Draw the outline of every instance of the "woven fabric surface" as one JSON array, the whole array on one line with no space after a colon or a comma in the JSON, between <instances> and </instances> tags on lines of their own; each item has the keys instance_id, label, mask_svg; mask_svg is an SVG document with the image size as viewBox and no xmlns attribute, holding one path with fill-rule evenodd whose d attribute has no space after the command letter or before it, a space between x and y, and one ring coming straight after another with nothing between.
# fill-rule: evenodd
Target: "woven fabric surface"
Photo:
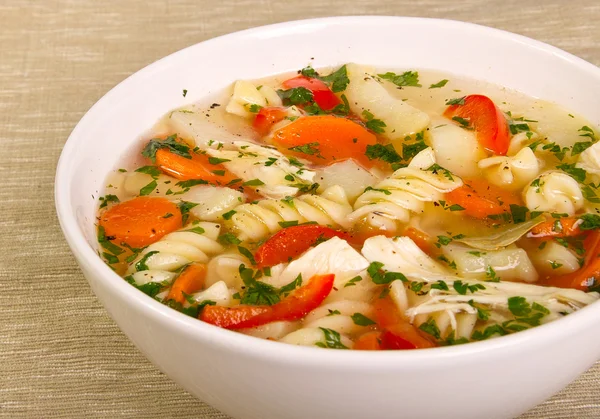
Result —
<instances>
[{"instance_id":1,"label":"woven fabric surface","mask_svg":"<svg viewBox=\"0 0 600 419\"><path fill-rule=\"evenodd\" d=\"M144 418L227 418L221 413L195 399L152 366L118 329L91 292L68 249L58 225L53 205L53 186L56 163L67 136L88 108L113 86L142 67L180 48L226 33L270 23L321 16L370 14L438 17L469 21L520 33L562 48L600 66L600 3L596 0L499 1L469 0L449 2L444 0L382 0L360 1L304 0L300 2L282 2L263 0L171 0L100 0L1 0L0 7L0 177L4 182L0 191L0 417L23 418L139 417ZM547 418L599 418L600 410L600 363L559 394L524 415L522 419Z\"/></svg>"}]
</instances>

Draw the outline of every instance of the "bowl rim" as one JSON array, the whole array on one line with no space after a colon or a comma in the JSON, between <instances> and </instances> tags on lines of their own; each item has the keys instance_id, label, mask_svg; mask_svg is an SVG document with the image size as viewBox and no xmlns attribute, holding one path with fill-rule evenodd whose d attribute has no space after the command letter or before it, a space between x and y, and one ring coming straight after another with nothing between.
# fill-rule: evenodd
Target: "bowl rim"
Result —
<instances>
[{"instance_id":1,"label":"bowl rim","mask_svg":"<svg viewBox=\"0 0 600 419\"><path fill-rule=\"evenodd\" d=\"M504 351L518 351L522 345L544 347L550 342L561 339L593 325L595 317L600 315L600 301L558 320L497 339L493 339L461 345L440 347L415 351L335 351L318 348L298 346L269 341L220 328L197 320L170 308L137 290L109 268L89 245L78 225L71 203L71 175L74 170L72 161L76 161L76 146L84 137L82 133L98 113L102 113L113 98L127 91L129 86L159 71L175 58L191 54L209 44L227 43L248 36L284 30L293 31L308 25L325 26L364 24L376 25L384 21L420 23L448 29L469 30L508 40L527 48L533 48L568 62L579 70L590 73L600 81L600 68L580 58L551 45L517 34L472 23L434 18L369 15L365 16L337 16L291 21L256 27L223 35L197 43L170 54L142 68L119 83L102 96L83 116L69 135L59 158L55 178L55 204L59 223L69 245L79 264L98 272L98 278L128 302L133 310L142 311L148 318L176 329L178 333L189 335L195 342L208 344L223 349L244 351L250 357L267 358L272 362L287 362L291 359L298 365L340 366L356 369L370 369L376 366L391 368L405 368L423 360L429 363L450 362L476 354Z\"/></svg>"}]
</instances>

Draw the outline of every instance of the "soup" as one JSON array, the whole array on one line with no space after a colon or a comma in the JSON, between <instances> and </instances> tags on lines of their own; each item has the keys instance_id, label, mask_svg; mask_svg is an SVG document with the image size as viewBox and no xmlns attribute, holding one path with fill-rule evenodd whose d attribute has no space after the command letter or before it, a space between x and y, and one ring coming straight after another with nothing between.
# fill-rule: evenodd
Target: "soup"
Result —
<instances>
[{"instance_id":1,"label":"soup","mask_svg":"<svg viewBox=\"0 0 600 419\"><path fill-rule=\"evenodd\" d=\"M297 72L258 81L239 81L218 96L167 113L108 177L98 214L98 236L103 260L135 287L174 309L208 323L261 338L293 344L340 349L383 350L414 349L468 343L515 333L558 319L598 300L600 265L600 195L600 147L595 129L586 121L553 104L486 83L428 71L390 71L348 63L338 68L317 71L309 66Z\"/></svg>"}]
</instances>

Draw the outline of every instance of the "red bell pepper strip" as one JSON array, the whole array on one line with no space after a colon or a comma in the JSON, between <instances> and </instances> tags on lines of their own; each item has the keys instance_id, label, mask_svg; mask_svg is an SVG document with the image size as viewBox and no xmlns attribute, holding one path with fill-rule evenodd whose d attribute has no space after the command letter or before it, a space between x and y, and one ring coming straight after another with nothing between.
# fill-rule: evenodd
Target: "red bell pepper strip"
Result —
<instances>
[{"instance_id":1,"label":"red bell pepper strip","mask_svg":"<svg viewBox=\"0 0 600 419\"><path fill-rule=\"evenodd\" d=\"M325 226L314 224L308 224L289 227L279 231L258 248L254 257L259 268L267 266L273 266L294 259L322 239L328 239L335 236L347 240L351 237L349 234Z\"/></svg>"},{"instance_id":2,"label":"red bell pepper strip","mask_svg":"<svg viewBox=\"0 0 600 419\"><path fill-rule=\"evenodd\" d=\"M469 124L467 126L475 131L479 142L485 149L497 155L506 155L510 140L509 135L508 124L504 115L496 106L490 98L482 95L469 95L464 98L464 104L458 104L449 106L444 113L446 117L457 120L463 125Z\"/></svg>"},{"instance_id":3,"label":"red bell pepper strip","mask_svg":"<svg viewBox=\"0 0 600 419\"><path fill-rule=\"evenodd\" d=\"M287 116L287 112L284 108L274 107L262 107L256 116L253 122L253 127L258 134L262 136L268 134L272 126L277 123L283 120Z\"/></svg>"},{"instance_id":4,"label":"red bell pepper strip","mask_svg":"<svg viewBox=\"0 0 600 419\"><path fill-rule=\"evenodd\" d=\"M208 306L204 308L199 317L203 321L227 329L238 329L255 327L277 321L291 321L300 319L319 306L332 291L335 274L314 275L307 283L277 303L271 306L260 306L240 305L230 308L219 306Z\"/></svg>"},{"instance_id":5,"label":"red bell pepper strip","mask_svg":"<svg viewBox=\"0 0 600 419\"><path fill-rule=\"evenodd\" d=\"M314 101L322 110L330 110L341 103L340 99L333 93L325 83L321 80L300 75L291 79L287 80L282 83L283 87L287 89L302 87L312 91Z\"/></svg>"}]
</instances>

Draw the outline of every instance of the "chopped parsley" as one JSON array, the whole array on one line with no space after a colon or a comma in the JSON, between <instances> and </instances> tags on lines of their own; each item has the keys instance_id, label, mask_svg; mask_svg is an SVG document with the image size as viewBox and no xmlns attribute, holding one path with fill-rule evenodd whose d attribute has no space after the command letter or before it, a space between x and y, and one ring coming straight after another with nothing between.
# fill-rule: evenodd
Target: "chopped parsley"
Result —
<instances>
[{"instance_id":1,"label":"chopped parsley","mask_svg":"<svg viewBox=\"0 0 600 419\"><path fill-rule=\"evenodd\" d=\"M366 121L365 126L372 131L380 134L385 132L386 123L379 119L375 119L373 114L367 110L364 110L362 114Z\"/></svg>"},{"instance_id":2,"label":"chopped parsley","mask_svg":"<svg viewBox=\"0 0 600 419\"><path fill-rule=\"evenodd\" d=\"M579 224L579 229L582 230L592 230L599 229L600 227L600 216L596 214L584 214L579 217L582 221L583 220L581 224Z\"/></svg>"},{"instance_id":3,"label":"chopped parsley","mask_svg":"<svg viewBox=\"0 0 600 419\"><path fill-rule=\"evenodd\" d=\"M100 209L105 207L110 203L116 203L120 202L119 198L116 195L108 194L103 197L101 197L98 199L102 202L99 208L101 208Z\"/></svg>"},{"instance_id":4,"label":"chopped parsley","mask_svg":"<svg viewBox=\"0 0 600 419\"><path fill-rule=\"evenodd\" d=\"M516 224L525 222L527 217L527 212L528 214L529 210L527 207L518 205L516 204L510 204L510 209L513 222Z\"/></svg>"},{"instance_id":5,"label":"chopped parsley","mask_svg":"<svg viewBox=\"0 0 600 419\"><path fill-rule=\"evenodd\" d=\"M324 348L339 349L350 349L342 344L340 335L337 331L330 329L319 327L320 330L323 331L325 342L318 342L314 345Z\"/></svg>"},{"instance_id":6,"label":"chopped parsley","mask_svg":"<svg viewBox=\"0 0 600 419\"><path fill-rule=\"evenodd\" d=\"M370 263L369 267L367 268L367 272L372 279L375 284L388 284L395 280L400 280L403 282L408 282L407 278L401 273L397 272L385 272L381 269L384 265L383 263L374 261Z\"/></svg>"},{"instance_id":7,"label":"chopped parsley","mask_svg":"<svg viewBox=\"0 0 600 419\"><path fill-rule=\"evenodd\" d=\"M243 183L242 186L261 186L265 184L264 182L259 179L253 179Z\"/></svg>"},{"instance_id":8,"label":"chopped parsley","mask_svg":"<svg viewBox=\"0 0 600 419\"><path fill-rule=\"evenodd\" d=\"M297 87L292 89L284 90L278 90L277 92L281 99L284 106L299 105L305 104L309 103L313 101L313 93L309 89L302 87Z\"/></svg>"},{"instance_id":9,"label":"chopped parsley","mask_svg":"<svg viewBox=\"0 0 600 419\"><path fill-rule=\"evenodd\" d=\"M279 289L280 294L286 296L294 290L302 285L302 276L300 273L293 281L283 286Z\"/></svg>"},{"instance_id":10,"label":"chopped parsley","mask_svg":"<svg viewBox=\"0 0 600 419\"><path fill-rule=\"evenodd\" d=\"M151 251L147 253L135 264L135 268L137 272L149 270L149 268L147 264L148 259L155 254L160 253L157 251Z\"/></svg>"},{"instance_id":11,"label":"chopped parsley","mask_svg":"<svg viewBox=\"0 0 600 419\"><path fill-rule=\"evenodd\" d=\"M461 106L465 104L465 96L461 97L447 100L445 104L446 105L450 106L451 105L461 105Z\"/></svg>"},{"instance_id":12,"label":"chopped parsley","mask_svg":"<svg viewBox=\"0 0 600 419\"><path fill-rule=\"evenodd\" d=\"M575 164L562 164L557 166L557 169L559 169L570 175L572 177L579 182L582 183L585 181L586 177L587 174L585 170L580 168L575 167Z\"/></svg>"},{"instance_id":13,"label":"chopped parsley","mask_svg":"<svg viewBox=\"0 0 600 419\"><path fill-rule=\"evenodd\" d=\"M144 166L135 170L135 172L148 174L154 178L158 178L161 173L161 171L158 167L154 166Z\"/></svg>"},{"instance_id":14,"label":"chopped parsley","mask_svg":"<svg viewBox=\"0 0 600 419\"><path fill-rule=\"evenodd\" d=\"M288 150L297 152L309 155L315 155L319 158L324 158L320 153L319 147L318 149L319 143L317 142L312 142L303 145L291 147L292 148L288 148Z\"/></svg>"},{"instance_id":15,"label":"chopped parsley","mask_svg":"<svg viewBox=\"0 0 600 419\"><path fill-rule=\"evenodd\" d=\"M440 88L444 87L448 82L450 80L444 79L436 83L430 85L429 89Z\"/></svg>"},{"instance_id":16,"label":"chopped parsley","mask_svg":"<svg viewBox=\"0 0 600 419\"><path fill-rule=\"evenodd\" d=\"M400 162L402 160L391 144L384 145L380 144L373 145L367 145L365 156L370 160L378 159L391 164Z\"/></svg>"},{"instance_id":17,"label":"chopped parsley","mask_svg":"<svg viewBox=\"0 0 600 419\"><path fill-rule=\"evenodd\" d=\"M355 286L357 282L363 281L361 280L364 279L360 276L355 276L355 277L349 280L344 286L345 287Z\"/></svg>"},{"instance_id":18,"label":"chopped parsley","mask_svg":"<svg viewBox=\"0 0 600 419\"><path fill-rule=\"evenodd\" d=\"M470 285L462 282L461 280L456 280L458 281L454 281L453 286L454 290L461 295L466 295L469 290L471 293L475 293L478 290L482 290L487 289L483 285L478 283Z\"/></svg>"},{"instance_id":19,"label":"chopped parsley","mask_svg":"<svg viewBox=\"0 0 600 419\"><path fill-rule=\"evenodd\" d=\"M250 104L250 105L248 108L249 112L254 113L259 113L262 108L263 107L257 104Z\"/></svg>"},{"instance_id":20,"label":"chopped parsley","mask_svg":"<svg viewBox=\"0 0 600 419\"><path fill-rule=\"evenodd\" d=\"M139 194L141 196L146 196L153 192L156 188L158 185L156 180L152 180L151 182L140 189Z\"/></svg>"},{"instance_id":21,"label":"chopped parsley","mask_svg":"<svg viewBox=\"0 0 600 419\"><path fill-rule=\"evenodd\" d=\"M218 237L218 241L222 244L226 245L228 244L232 244L237 245L241 243L241 239L240 241L233 233L228 232L223 234Z\"/></svg>"},{"instance_id":22,"label":"chopped parsley","mask_svg":"<svg viewBox=\"0 0 600 419\"><path fill-rule=\"evenodd\" d=\"M191 180L180 181L175 184L175 186L179 186L183 189L187 189L197 185L204 185L209 183L205 180L201 179L189 179Z\"/></svg>"},{"instance_id":23,"label":"chopped parsley","mask_svg":"<svg viewBox=\"0 0 600 419\"><path fill-rule=\"evenodd\" d=\"M383 74L377 74L381 78L387 80L399 87L411 86L412 87L422 87L419 83L419 76L418 72L414 71L407 71L401 74L397 74L392 72L387 72Z\"/></svg>"},{"instance_id":24,"label":"chopped parsley","mask_svg":"<svg viewBox=\"0 0 600 419\"><path fill-rule=\"evenodd\" d=\"M226 162L230 162L232 160L228 159L213 157L209 157L208 160L211 165L218 165Z\"/></svg>"},{"instance_id":25,"label":"chopped parsley","mask_svg":"<svg viewBox=\"0 0 600 419\"><path fill-rule=\"evenodd\" d=\"M458 116L455 116L451 119L457 122L464 128L470 128L470 122L469 120Z\"/></svg>"},{"instance_id":26,"label":"chopped parsley","mask_svg":"<svg viewBox=\"0 0 600 419\"><path fill-rule=\"evenodd\" d=\"M340 92L345 90L350 81L347 76L347 72L346 65L343 65L337 70L330 74L326 76L321 76L320 79L330 85L331 90L335 93Z\"/></svg>"},{"instance_id":27,"label":"chopped parsley","mask_svg":"<svg viewBox=\"0 0 600 419\"><path fill-rule=\"evenodd\" d=\"M283 228L286 228L294 226L296 226L299 224L298 220L293 220L289 221L281 221L277 223Z\"/></svg>"},{"instance_id":28,"label":"chopped parsley","mask_svg":"<svg viewBox=\"0 0 600 419\"><path fill-rule=\"evenodd\" d=\"M228 220L230 220L236 213L236 211L234 210L230 210L222 215L223 219Z\"/></svg>"},{"instance_id":29,"label":"chopped parsley","mask_svg":"<svg viewBox=\"0 0 600 419\"><path fill-rule=\"evenodd\" d=\"M386 195L390 195L392 194L389 190L385 189L379 189L369 186L364 190L363 194L365 192L371 191L378 192L382 193Z\"/></svg>"},{"instance_id":30,"label":"chopped parsley","mask_svg":"<svg viewBox=\"0 0 600 419\"><path fill-rule=\"evenodd\" d=\"M419 327L419 329L431 335L437 339L441 339L441 334L438 326L435 321L431 318L429 318L426 322L422 323Z\"/></svg>"},{"instance_id":31,"label":"chopped parsley","mask_svg":"<svg viewBox=\"0 0 600 419\"><path fill-rule=\"evenodd\" d=\"M182 201L177 204L177 205L182 215L182 224L185 224L187 220L189 217L189 211L193 208L197 206L199 204L195 203L186 201Z\"/></svg>"},{"instance_id":32,"label":"chopped parsley","mask_svg":"<svg viewBox=\"0 0 600 419\"><path fill-rule=\"evenodd\" d=\"M175 134L170 136L163 140L157 139L151 139L142 151L141 155L147 158L154 162L156 161L156 152L160 149L165 149L172 153L191 160L191 156L189 147L185 144L177 141L177 135Z\"/></svg>"},{"instance_id":33,"label":"chopped parsley","mask_svg":"<svg viewBox=\"0 0 600 419\"><path fill-rule=\"evenodd\" d=\"M354 313L351 317L354 323L355 324L361 326L368 326L376 324L373 320L367 317L362 314L357 312L358 313Z\"/></svg>"},{"instance_id":34,"label":"chopped parsley","mask_svg":"<svg viewBox=\"0 0 600 419\"><path fill-rule=\"evenodd\" d=\"M498 282L501 280L500 279L497 275L497 274L491 265L488 265L485 272L486 281L491 282Z\"/></svg>"}]
</instances>

